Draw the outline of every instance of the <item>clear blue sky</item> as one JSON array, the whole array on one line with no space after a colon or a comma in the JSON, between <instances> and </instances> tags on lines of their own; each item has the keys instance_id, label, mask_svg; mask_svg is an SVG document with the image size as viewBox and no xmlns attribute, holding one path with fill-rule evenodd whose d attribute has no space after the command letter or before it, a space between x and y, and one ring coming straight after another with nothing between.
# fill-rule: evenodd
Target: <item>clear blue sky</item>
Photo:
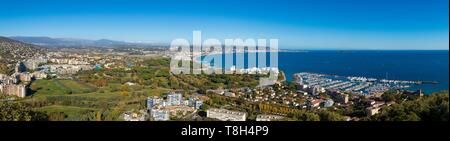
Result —
<instances>
[{"instance_id":1,"label":"clear blue sky","mask_svg":"<svg viewBox=\"0 0 450 141\"><path fill-rule=\"evenodd\" d=\"M131 41L169 42L176 38L192 38L192 30L199 30L203 31L203 38L217 38L222 40L226 38L278 38L281 48L334 49L449 49L449 0L299 0L295 1L279 0L268 1L260 0L156 0L149 1L137 0L0 0L0 36L44 36L69 38L100 39L104 38L116 40Z\"/></svg>"}]
</instances>

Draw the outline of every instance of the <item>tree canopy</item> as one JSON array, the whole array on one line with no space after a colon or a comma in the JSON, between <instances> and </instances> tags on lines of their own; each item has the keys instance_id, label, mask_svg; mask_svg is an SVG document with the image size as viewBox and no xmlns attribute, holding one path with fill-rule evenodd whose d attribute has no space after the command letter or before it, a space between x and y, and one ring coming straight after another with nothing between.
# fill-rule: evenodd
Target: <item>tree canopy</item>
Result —
<instances>
[{"instance_id":1,"label":"tree canopy","mask_svg":"<svg viewBox=\"0 0 450 141\"><path fill-rule=\"evenodd\" d=\"M395 104L391 106L382 109L380 113L369 118L367 120L380 121L449 121L449 97L448 92L440 92L423 97L416 100L411 101L407 101L400 104Z\"/></svg>"},{"instance_id":2,"label":"tree canopy","mask_svg":"<svg viewBox=\"0 0 450 141\"><path fill-rule=\"evenodd\" d=\"M0 121L40 121L47 120L47 117L45 113L38 112L34 111L28 106L25 105L21 103L5 102L0 102L0 110L1 108L0 115Z\"/></svg>"}]
</instances>

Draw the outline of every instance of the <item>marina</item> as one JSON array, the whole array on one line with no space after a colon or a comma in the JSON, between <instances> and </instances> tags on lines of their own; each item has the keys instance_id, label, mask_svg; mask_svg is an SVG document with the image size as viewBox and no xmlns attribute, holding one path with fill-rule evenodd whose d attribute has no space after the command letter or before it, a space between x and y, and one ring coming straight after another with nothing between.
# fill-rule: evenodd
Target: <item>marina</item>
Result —
<instances>
[{"instance_id":1,"label":"marina","mask_svg":"<svg viewBox=\"0 0 450 141\"><path fill-rule=\"evenodd\" d=\"M431 83L429 82L416 81L396 80L392 80L371 78L363 77L350 76L344 77L346 76L330 75L323 74L304 72L294 74L295 82L299 85L305 85L309 87L316 87L323 88L326 90L338 90L347 92L351 93L360 94L370 95L381 94L387 90L396 89L404 89L409 88L413 85L419 85L425 83Z\"/></svg>"}]
</instances>

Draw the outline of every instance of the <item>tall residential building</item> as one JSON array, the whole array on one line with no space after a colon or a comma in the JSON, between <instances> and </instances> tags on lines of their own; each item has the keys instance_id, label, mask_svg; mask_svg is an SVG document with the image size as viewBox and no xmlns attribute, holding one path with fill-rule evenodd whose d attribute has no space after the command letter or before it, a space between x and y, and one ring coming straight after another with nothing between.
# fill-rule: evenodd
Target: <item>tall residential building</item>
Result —
<instances>
[{"instance_id":1,"label":"tall residential building","mask_svg":"<svg viewBox=\"0 0 450 141\"><path fill-rule=\"evenodd\" d=\"M0 93L6 94L7 95L11 95L19 97L23 97L22 98L26 96L26 90L25 85L17 85L11 84L3 85L4 84L0 85L1 89L0 87Z\"/></svg>"},{"instance_id":2,"label":"tall residential building","mask_svg":"<svg viewBox=\"0 0 450 141\"><path fill-rule=\"evenodd\" d=\"M151 110L154 104L153 102L153 98L149 97L147 99L147 109L150 110Z\"/></svg>"},{"instance_id":3,"label":"tall residential building","mask_svg":"<svg viewBox=\"0 0 450 141\"><path fill-rule=\"evenodd\" d=\"M196 109L200 109L203 105L203 101L196 98L191 98L193 97L189 98L188 103L187 107L188 106L193 107Z\"/></svg>"},{"instance_id":4,"label":"tall residential building","mask_svg":"<svg viewBox=\"0 0 450 141\"><path fill-rule=\"evenodd\" d=\"M195 99L191 97L190 97L188 101L188 106L193 107L195 106L195 103L196 99Z\"/></svg>"},{"instance_id":5,"label":"tall residential building","mask_svg":"<svg viewBox=\"0 0 450 141\"><path fill-rule=\"evenodd\" d=\"M151 115L153 119L153 120L158 121L165 121L170 120L169 113L169 111L168 110L152 109Z\"/></svg>"},{"instance_id":6,"label":"tall residential building","mask_svg":"<svg viewBox=\"0 0 450 141\"><path fill-rule=\"evenodd\" d=\"M181 105L182 103L182 94L178 93L172 93L167 95L167 99L168 105L173 105L173 106L177 105Z\"/></svg>"}]
</instances>

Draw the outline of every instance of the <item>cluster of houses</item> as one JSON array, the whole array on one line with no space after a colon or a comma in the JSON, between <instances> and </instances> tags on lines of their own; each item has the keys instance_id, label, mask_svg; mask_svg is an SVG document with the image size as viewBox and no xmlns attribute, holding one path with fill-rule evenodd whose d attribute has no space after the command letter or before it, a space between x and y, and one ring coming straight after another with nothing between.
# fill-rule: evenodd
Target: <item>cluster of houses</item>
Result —
<instances>
[{"instance_id":1,"label":"cluster of houses","mask_svg":"<svg viewBox=\"0 0 450 141\"><path fill-rule=\"evenodd\" d=\"M12 75L0 74L0 94L15 96L23 98L23 97L27 96L27 94L26 85L33 80L47 78L47 74L45 72L41 71L27 72L27 68L29 70L34 70L34 68L38 66L36 65L41 63L46 60L45 59L39 58L34 58L36 59L31 59L17 63L15 67L15 71Z\"/></svg>"},{"instance_id":2,"label":"cluster of houses","mask_svg":"<svg viewBox=\"0 0 450 141\"><path fill-rule=\"evenodd\" d=\"M166 121L171 120L171 117L175 116L181 113L182 116L187 116L185 115L196 113L199 108L200 110L203 106L203 97L193 95L188 98L184 98L182 94L180 93L171 92L164 95L164 97L152 96L154 97L148 97L146 101L147 109L136 112L127 112L122 115L123 119L127 121L145 121L149 120L156 121ZM217 119L223 121L245 121L248 116L246 112L234 111L230 110L213 108L206 109L206 117L211 118ZM269 121L283 119L283 116L273 115L258 115L256 119L258 121Z\"/></svg>"},{"instance_id":3,"label":"cluster of houses","mask_svg":"<svg viewBox=\"0 0 450 141\"><path fill-rule=\"evenodd\" d=\"M189 97L188 99L184 99L181 93L175 93L171 92L173 93L166 94L165 99L164 98L160 98L156 96L147 98L147 109L149 113L152 120L159 121L165 121L170 120L170 115L175 115L181 112L184 116L188 113L194 112L198 109L202 108L203 104L203 100L200 99L196 97Z\"/></svg>"},{"instance_id":4,"label":"cluster of houses","mask_svg":"<svg viewBox=\"0 0 450 141\"><path fill-rule=\"evenodd\" d=\"M223 121L246 121L246 120L248 116L246 112L235 111L224 109L213 108L209 108L207 111L207 117L217 119ZM275 115L271 115L261 114L256 116L256 121L271 121L284 119L286 117Z\"/></svg>"},{"instance_id":5,"label":"cluster of houses","mask_svg":"<svg viewBox=\"0 0 450 141\"><path fill-rule=\"evenodd\" d=\"M60 64L53 64L49 65L44 65L40 67L43 71L44 70L53 76L64 75L70 75L75 74L80 71L90 70L94 69L94 66L92 65L78 65Z\"/></svg>"},{"instance_id":6,"label":"cluster of houses","mask_svg":"<svg viewBox=\"0 0 450 141\"><path fill-rule=\"evenodd\" d=\"M31 81L40 79L44 79L54 75L61 74L73 74L79 71L85 70L89 70L93 68L93 66L86 62L75 59L48 59L49 57L40 56L42 57L38 57L17 62L15 66L15 71L12 75L0 74L0 94L2 94L14 96L23 97L27 96L27 92L26 87ZM65 63L67 64L60 64Z\"/></svg>"},{"instance_id":7,"label":"cluster of houses","mask_svg":"<svg viewBox=\"0 0 450 141\"><path fill-rule=\"evenodd\" d=\"M122 113L122 118L126 121L146 121L148 116L148 114L145 110L141 110L137 112L129 111L130 112L125 112L123 115Z\"/></svg>"}]
</instances>

